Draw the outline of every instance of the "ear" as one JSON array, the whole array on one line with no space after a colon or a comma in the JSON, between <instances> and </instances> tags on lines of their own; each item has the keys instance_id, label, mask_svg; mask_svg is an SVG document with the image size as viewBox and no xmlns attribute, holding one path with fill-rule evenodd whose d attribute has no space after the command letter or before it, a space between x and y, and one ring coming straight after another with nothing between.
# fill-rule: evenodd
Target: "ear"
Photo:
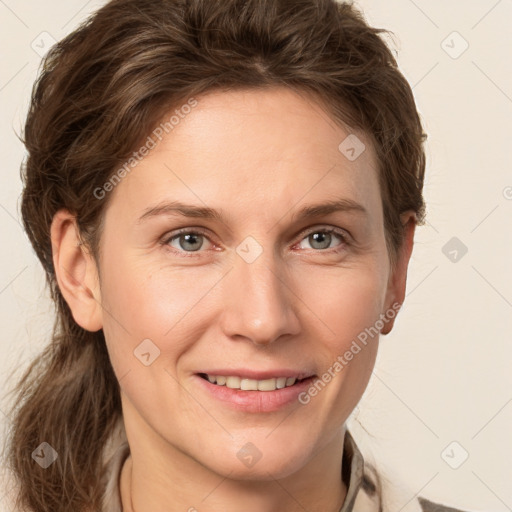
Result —
<instances>
[{"instance_id":1,"label":"ear","mask_svg":"<svg viewBox=\"0 0 512 512\"><path fill-rule=\"evenodd\" d=\"M402 245L399 250L395 267L391 269L385 301L385 312L394 310L396 315L388 316L388 320L381 331L381 334L387 334L392 330L395 320L397 311L397 304L402 305L405 297L406 283L408 266L413 247L415 229L417 222L417 218L415 212L411 210L401 214L401 221L404 228L404 236Z\"/></svg>"},{"instance_id":2,"label":"ear","mask_svg":"<svg viewBox=\"0 0 512 512\"><path fill-rule=\"evenodd\" d=\"M53 217L51 228L51 237L53 260L58 286L72 313L74 319L83 329L94 332L99 330L103 327L100 291L98 273L94 259L85 246L81 245L76 219L68 210L61 209Z\"/></svg>"}]
</instances>

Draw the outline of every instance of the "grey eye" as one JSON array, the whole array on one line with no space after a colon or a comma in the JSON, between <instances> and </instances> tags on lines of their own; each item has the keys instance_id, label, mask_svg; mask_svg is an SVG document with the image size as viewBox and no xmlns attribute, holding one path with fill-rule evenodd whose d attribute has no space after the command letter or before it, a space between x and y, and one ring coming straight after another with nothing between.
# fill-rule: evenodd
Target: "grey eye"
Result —
<instances>
[{"instance_id":1,"label":"grey eye","mask_svg":"<svg viewBox=\"0 0 512 512\"><path fill-rule=\"evenodd\" d=\"M333 231L325 230L317 230L304 237L302 243L306 239L310 245L312 249L323 250L333 247L331 244L333 239L337 237L341 242L337 245L342 245L345 241L344 237L339 233Z\"/></svg>"},{"instance_id":2,"label":"grey eye","mask_svg":"<svg viewBox=\"0 0 512 512\"><path fill-rule=\"evenodd\" d=\"M182 250L188 252L193 252L197 251L202 248L204 240L204 236L199 233L186 233L177 235L172 238L169 242L170 245L179 250ZM179 247L173 246L172 243L178 240Z\"/></svg>"},{"instance_id":3,"label":"grey eye","mask_svg":"<svg viewBox=\"0 0 512 512\"><path fill-rule=\"evenodd\" d=\"M332 237L330 233L320 232L319 233L315 233L308 236L308 240L309 240L313 248L321 249L325 249L329 247ZM315 246L314 244L319 244L319 246Z\"/></svg>"}]
</instances>

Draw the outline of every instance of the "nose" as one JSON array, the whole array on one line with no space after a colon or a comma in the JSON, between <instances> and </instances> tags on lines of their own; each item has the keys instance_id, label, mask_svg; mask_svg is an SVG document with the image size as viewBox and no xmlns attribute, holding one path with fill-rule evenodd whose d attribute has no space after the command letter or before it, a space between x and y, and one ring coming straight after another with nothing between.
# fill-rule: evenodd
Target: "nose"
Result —
<instances>
[{"instance_id":1,"label":"nose","mask_svg":"<svg viewBox=\"0 0 512 512\"><path fill-rule=\"evenodd\" d=\"M269 345L281 337L295 335L300 331L299 319L295 308L300 301L294 293L293 286L283 269L281 264L275 261L269 251L265 251L254 261L249 263L242 258L236 255L234 266L223 281L223 308L221 320L221 326L225 335L233 339L244 339L261 346Z\"/></svg>"}]
</instances>

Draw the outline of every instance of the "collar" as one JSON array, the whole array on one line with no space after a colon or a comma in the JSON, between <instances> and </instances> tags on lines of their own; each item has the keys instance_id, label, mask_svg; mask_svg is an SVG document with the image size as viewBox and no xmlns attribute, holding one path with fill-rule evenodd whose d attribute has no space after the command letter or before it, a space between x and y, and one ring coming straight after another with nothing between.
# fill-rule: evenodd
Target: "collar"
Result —
<instances>
[{"instance_id":1,"label":"collar","mask_svg":"<svg viewBox=\"0 0 512 512\"><path fill-rule=\"evenodd\" d=\"M347 488L347 492L345 500L339 512L380 512L382 508L380 490L380 484L377 473L371 465L365 463L363 456L349 430L345 429L342 464L342 476Z\"/></svg>"},{"instance_id":2,"label":"collar","mask_svg":"<svg viewBox=\"0 0 512 512\"><path fill-rule=\"evenodd\" d=\"M347 487L347 494L344 502L339 512L381 512L382 508L380 492L380 484L378 476L373 467L365 462L363 456L349 430L345 428L342 461L342 472L341 476ZM105 448L103 457L106 470L105 474L102 512L122 512L120 492L120 476L123 465L130 452L123 421L121 419Z\"/></svg>"}]
</instances>

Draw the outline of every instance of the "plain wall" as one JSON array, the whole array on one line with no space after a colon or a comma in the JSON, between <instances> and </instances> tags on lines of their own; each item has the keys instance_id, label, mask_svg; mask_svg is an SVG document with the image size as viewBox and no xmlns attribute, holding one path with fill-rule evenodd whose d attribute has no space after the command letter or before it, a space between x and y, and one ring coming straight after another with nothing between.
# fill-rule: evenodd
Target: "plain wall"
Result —
<instances>
[{"instance_id":1,"label":"plain wall","mask_svg":"<svg viewBox=\"0 0 512 512\"><path fill-rule=\"evenodd\" d=\"M512 134L512 30L512 5L511 1L363 0L357 2L371 25L393 31L393 39L387 38L395 49L399 66L411 85L428 135L425 195L428 207L427 224L418 228L409 272L407 298L392 333L381 338L380 352L372 381L351 420L352 431L363 447L390 476L410 486L411 499L417 494L467 510L512 511L512 376L512 270L512 157L510 138ZM19 168L25 150L15 134L20 134L42 53L52 40L64 37L103 2L78 0L36 2L7 0L0 3L0 44L3 49L0 80L2 166L0 172L0 225L2 241L0 284L0 375L3 392L13 383L5 378L12 369L21 371L48 340L53 320L43 272L21 227L18 202L21 191ZM451 468L463 457L465 449L469 456L458 469ZM9 420L0 412L5 430Z\"/></svg>"}]
</instances>

